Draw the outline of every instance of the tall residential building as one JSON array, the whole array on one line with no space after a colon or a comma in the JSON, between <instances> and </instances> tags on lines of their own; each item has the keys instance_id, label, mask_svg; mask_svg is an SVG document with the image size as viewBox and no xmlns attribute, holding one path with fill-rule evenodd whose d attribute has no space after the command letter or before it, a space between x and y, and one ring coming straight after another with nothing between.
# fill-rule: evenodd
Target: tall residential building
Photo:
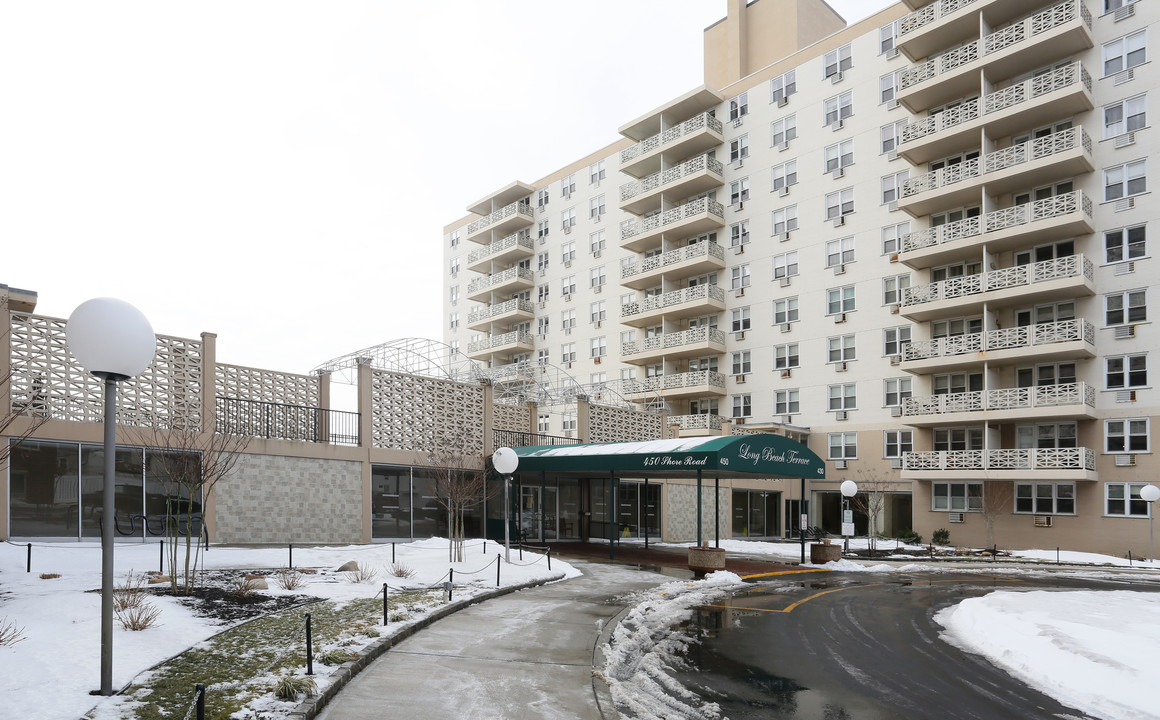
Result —
<instances>
[{"instance_id":1,"label":"tall residential building","mask_svg":"<svg viewBox=\"0 0 1160 720\"><path fill-rule=\"evenodd\" d=\"M1160 15L1156 3L1119 0L904 0L850 27L821 0L728 0L727 17L705 30L705 84L618 128L622 139L532 183L515 182L467 207L470 215L446 226L445 340L491 368L554 364L586 386L615 385L626 397L663 404L682 435L730 433L740 425L795 435L829 461L826 480L811 484L808 507L757 482L732 486L732 529L736 536L773 536L795 531L799 511L808 510L810 524L839 530L840 482L851 479L870 492L873 528L890 536L912 528L925 537L944 527L957 544L1081 548L1120 553L1146 540L1148 511L1138 490L1157 474L1149 433L1157 402L1149 377L1149 356L1158 339L1149 322L1149 297L1158 269L1150 260L1147 158L1158 143L1146 119L1158 76L1147 75L1147 33ZM569 418L544 415L540 432L567 435Z\"/></svg>"}]
</instances>

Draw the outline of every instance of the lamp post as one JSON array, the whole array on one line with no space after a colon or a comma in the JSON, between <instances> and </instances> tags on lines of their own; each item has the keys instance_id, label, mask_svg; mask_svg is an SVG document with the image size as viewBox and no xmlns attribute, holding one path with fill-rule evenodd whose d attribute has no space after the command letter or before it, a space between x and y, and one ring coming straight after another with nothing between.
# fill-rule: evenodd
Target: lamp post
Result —
<instances>
[{"instance_id":1,"label":"lamp post","mask_svg":"<svg viewBox=\"0 0 1160 720\"><path fill-rule=\"evenodd\" d=\"M1149 503L1149 546L1150 544L1149 558L1150 564L1155 561L1153 545L1153 519L1154 504L1156 500L1160 499L1160 487L1149 484L1142 488L1140 492L1140 497L1144 500Z\"/></svg>"},{"instance_id":2,"label":"lamp post","mask_svg":"<svg viewBox=\"0 0 1160 720\"><path fill-rule=\"evenodd\" d=\"M853 522L852 515L849 508L850 499L854 497L857 493L858 489L857 483L851 480L847 480L840 484L840 491L843 497L843 506L842 533L844 541L844 552L849 553L848 536L853 534Z\"/></svg>"},{"instance_id":3,"label":"lamp post","mask_svg":"<svg viewBox=\"0 0 1160 720\"><path fill-rule=\"evenodd\" d=\"M493 454L492 459L495 470L504 476L504 518L505 562L510 563L510 503L509 488L512 474L518 469L519 457L511 447L499 447Z\"/></svg>"},{"instance_id":4,"label":"lamp post","mask_svg":"<svg viewBox=\"0 0 1160 720\"><path fill-rule=\"evenodd\" d=\"M112 679L113 579L114 568L113 533L115 510L115 435L117 383L136 376L150 364L156 352L156 339L150 324L141 312L126 302L112 298L95 298L82 303L71 314L66 326L66 340L73 357L90 373L104 380L104 477L102 511L101 666L100 694L106 696L113 695Z\"/></svg>"}]
</instances>

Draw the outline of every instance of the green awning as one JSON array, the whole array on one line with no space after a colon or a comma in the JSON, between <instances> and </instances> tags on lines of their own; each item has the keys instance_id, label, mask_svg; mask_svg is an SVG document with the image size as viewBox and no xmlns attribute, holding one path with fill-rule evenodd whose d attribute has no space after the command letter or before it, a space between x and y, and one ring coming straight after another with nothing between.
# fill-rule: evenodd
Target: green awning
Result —
<instances>
[{"instance_id":1,"label":"green awning","mask_svg":"<svg viewBox=\"0 0 1160 720\"><path fill-rule=\"evenodd\" d=\"M628 473L639 476L682 477L693 475L699 470L710 476L723 477L763 476L825 478L825 462L805 445L786 437L769 433L745 435L686 438L650 441L584 444L560 446L527 446L513 448L520 459L517 472L542 471L557 473Z\"/></svg>"}]
</instances>

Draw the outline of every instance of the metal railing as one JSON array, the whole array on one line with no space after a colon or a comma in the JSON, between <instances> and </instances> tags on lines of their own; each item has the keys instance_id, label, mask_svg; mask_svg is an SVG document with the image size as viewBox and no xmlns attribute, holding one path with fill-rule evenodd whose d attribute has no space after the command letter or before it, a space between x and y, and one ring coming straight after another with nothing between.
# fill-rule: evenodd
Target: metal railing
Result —
<instances>
[{"instance_id":1,"label":"metal railing","mask_svg":"<svg viewBox=\"0 0 1160 720\"><path fill-rule=\"evenodd\" d=\"M534 433L506 430L493 430L493 441L495 447L552 446L564 446L581 444L581 439L574 437L558 436L538 433Z\"/></svg>"},{"instance_id":2,"label":"metal railing","mask_svg":"<svg viewBox=\"0 0 1160 720\"><path fill-rule=\"evenodd\" d=\"M676 422L679 426L680 430L713 430L720 431L722 428L722 420L721 416L714 414L693 414L691 415L678 415L669 417L669 423Z\"/></svg>"},{"instance_id":3,"label":"metal railing","mask_svg":"<svg viewBox=\"0 0 1160 720\"><path fill-rule=\"evenodd\" d=\"M360 445L359 421L360 413L313 407L291 405L218 396L216 400L217 433L242 435L261 438L355 446Z\"/></svg>"}]
</instances>

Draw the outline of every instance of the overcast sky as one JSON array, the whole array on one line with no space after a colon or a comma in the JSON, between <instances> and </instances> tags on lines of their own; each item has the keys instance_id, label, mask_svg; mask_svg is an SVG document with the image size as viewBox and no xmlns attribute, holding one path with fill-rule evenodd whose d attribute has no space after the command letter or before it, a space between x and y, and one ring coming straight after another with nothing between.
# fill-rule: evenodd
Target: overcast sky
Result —
<instances>
[{"instance_id":1,"label":"overcast sky","mask_svg":"<svg viewBox=\"0 0 1160 720\"><path fill-rule=\"evenodd\" d=\"M464 215L467 204L516 179L531 182L617 139L616 127L702 83L702 29L725 16L726 0L435 0L362 2L227 1L173 2L33 2L0 0L0 244L0 283L39 292L38 314L65 317L86 298L111 294L139 306L159 333L187 337L217 332L219 361L301 373L333 357L398 337L441 337L442 226ZM830 0L831 6L852 23L890 4L884 0Z\"/></svg>"}]
</instances>

